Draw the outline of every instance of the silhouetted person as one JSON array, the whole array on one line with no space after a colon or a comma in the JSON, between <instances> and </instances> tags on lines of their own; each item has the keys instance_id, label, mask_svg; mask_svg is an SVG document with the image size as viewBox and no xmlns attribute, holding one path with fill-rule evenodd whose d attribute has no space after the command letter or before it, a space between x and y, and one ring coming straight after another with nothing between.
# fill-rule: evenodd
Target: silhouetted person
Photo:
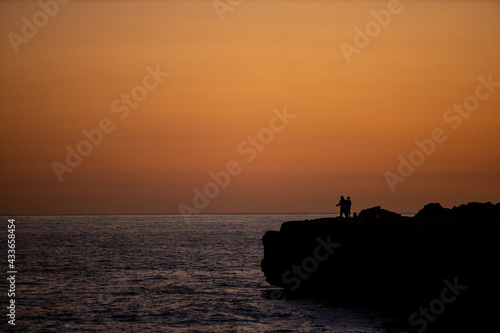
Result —
<instances>
[{"instance_id":1,"label":"silhouetted person","mask_svg":"<svg viewBox=\"0 0 500 333\"><path fill-rule=\"evenodd\" d=\"M346 202L345 200L346 207L345 211L346 217L350 218L351 202L350 198L348 195Z\"/></svg>"},{"instance_id":2,"label":"silhouetted person","mask_svg":"<svg viewBox=\"0 0 500 333\"><path fill-rule=\"evenodd\" d=\"M347 218L346 207L346 201L342 195L339 202L336 206L340 206L340 217L342 218L344 214L345 214Z\"/></svg>"}]
</instances>

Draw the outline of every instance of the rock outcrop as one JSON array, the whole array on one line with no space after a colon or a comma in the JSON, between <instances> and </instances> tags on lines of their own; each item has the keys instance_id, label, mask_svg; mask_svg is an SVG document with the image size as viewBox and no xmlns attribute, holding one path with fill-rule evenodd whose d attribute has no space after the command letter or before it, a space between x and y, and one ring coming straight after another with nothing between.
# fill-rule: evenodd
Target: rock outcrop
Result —
<instances>
[{"instance_id":1,"label":"rock outcrop","mask_svg":"<svg viewBox=\"0 0 500 333\"><path fill-rule=\"evenodd\" d=\"M364 306L389 311L409 320L412 314L416 312L412 325L420 319L419 309L443 297L447 300L454 298L454 302L436 301L432 306L446 305L446 311L432 308L441 316L430 315L437 323L425 318L431 328L444 330L465 325L464 320L471 324L470 318L481 318L492 310L489 301L492 294L496 293L498 253L496 226L500 221L500 204L484 203L471 203L450 209L444 208L437 202L427 205L413 217L407 217L376 207L361 211L357 217L349 219L329 218L307 221L283 222L280 231L269 231L263 236L264 258L260 264L267 282L282 289L271 297L320 297L340 306ZM442 291L454 285L456 294Z\"/></svg>"}]
</instances>

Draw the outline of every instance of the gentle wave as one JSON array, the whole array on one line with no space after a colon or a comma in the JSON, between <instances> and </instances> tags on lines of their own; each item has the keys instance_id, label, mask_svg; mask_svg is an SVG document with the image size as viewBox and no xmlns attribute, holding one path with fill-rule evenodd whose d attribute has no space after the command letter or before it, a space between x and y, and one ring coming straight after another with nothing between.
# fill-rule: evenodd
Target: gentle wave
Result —
<instances>
[{"instance_id":1,"label":"gentle wave","mask_svg":"<svg viewBox=\"0 0 500 333\"><path fill-rule=\"evenodd\" d=\"M18 265L17 322L18 330L26 332L91 332L95 331L118 332L347 332L367 333L385 332L384 323L391 319L367 310L330 307L322 302L311 300L286 301L265 299L265 291L274 289L266 283L259 264L263 256L261 237L268 230L278 230L282 222L327 217L333 214L204 214L192 219L187 223L178 215L76 215L54 216L16 216Z\"/></svg>"}]
</instances>

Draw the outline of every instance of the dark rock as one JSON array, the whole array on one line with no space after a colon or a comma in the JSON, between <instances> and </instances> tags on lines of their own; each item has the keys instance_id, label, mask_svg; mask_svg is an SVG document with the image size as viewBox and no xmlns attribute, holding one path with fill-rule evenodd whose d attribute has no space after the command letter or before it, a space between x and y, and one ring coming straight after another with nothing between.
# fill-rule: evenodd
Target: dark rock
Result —
<instances>
[{"instance_id":1,"label":"dark rock","mask_svg":"<svg viewBox=\"0 0 500 333\"><path fill-rule=\"evenodd\" d=\"M398 219L402 216L401 215L381 208L380 206L379 206L368 209L362 210L359 215L359 218L363 220L370 219L378 219L391 220Z\"/></svg>"},{"instance_id":2,"label":"dark rock","mask_svg":"<svg viewBox=\"0 0 500 333\"><path fill-rule=\"evenodd\" d=\"M267 231L263 238L264 254L261 266L267 281L272 285L283 288L283 293L289 297L320 297L339 305L367 306L394 313L405 320L422 306L441 296L444 281L457 281L468 287L454 304L449 305L447 311L432 327L441 329L465 325L462 319L479 317L488 310L488 301L496 285L496 268L498 248L496 237L496 226L500 221L500 205L488 203L471 203L450 209L444 208L438 203L427 204L415 217L407 217L376 207L361 211L358 217L350 219L330 218L316 220L287 222L282 224L280 231Z\"/></svg>"},{"instance_id":3,"label":"dark rock","mask_svg":"<svg viewBox=\"0 0 500 333\"><path fill-rule=\"evenodd\" d=\"M441 204L437 203L431 203L426 205L425 205L423 209L418 212L415 216L416 218L425 219L436 219L443 218L450 210L442 207Z\"/></svg>"}]
</instances>

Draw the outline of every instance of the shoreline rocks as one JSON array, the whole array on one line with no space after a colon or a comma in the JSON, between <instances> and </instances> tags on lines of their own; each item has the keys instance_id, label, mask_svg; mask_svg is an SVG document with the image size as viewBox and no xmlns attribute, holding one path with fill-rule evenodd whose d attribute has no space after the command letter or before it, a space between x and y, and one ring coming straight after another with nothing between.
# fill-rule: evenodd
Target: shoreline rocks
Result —
<instances>
[{"instance_id":1,"label":"shoreline rocks","mask_svg":"<svg viewBox=\"0 0 500 333\"><path fill-rule=\"evenodd\" d=\"M260 266L269 284L282 288L282 294L288 298L301 297L321 298L340 306L360 306L393 312L403 320L416 312L412 322L419 322L420 317L419 310L422 306L440 298L440 294L447 283L467 287L456 301L448 307L439 321L445 326L467 313L467 318L475 318L488 311L487 301L496 285L496 268L498 248L495 232L500 221L500 204L489 203L471 203L448 209L437 203L428 204L413 217L407 217L376 207L361 211L356 218L325 218L316 220L284 222L279 231L267 231L263 237L264 256ZM444 328L438 324L432 327ZM433 306L441 304L437 300Z\"/></svg>"}]
</instances>

